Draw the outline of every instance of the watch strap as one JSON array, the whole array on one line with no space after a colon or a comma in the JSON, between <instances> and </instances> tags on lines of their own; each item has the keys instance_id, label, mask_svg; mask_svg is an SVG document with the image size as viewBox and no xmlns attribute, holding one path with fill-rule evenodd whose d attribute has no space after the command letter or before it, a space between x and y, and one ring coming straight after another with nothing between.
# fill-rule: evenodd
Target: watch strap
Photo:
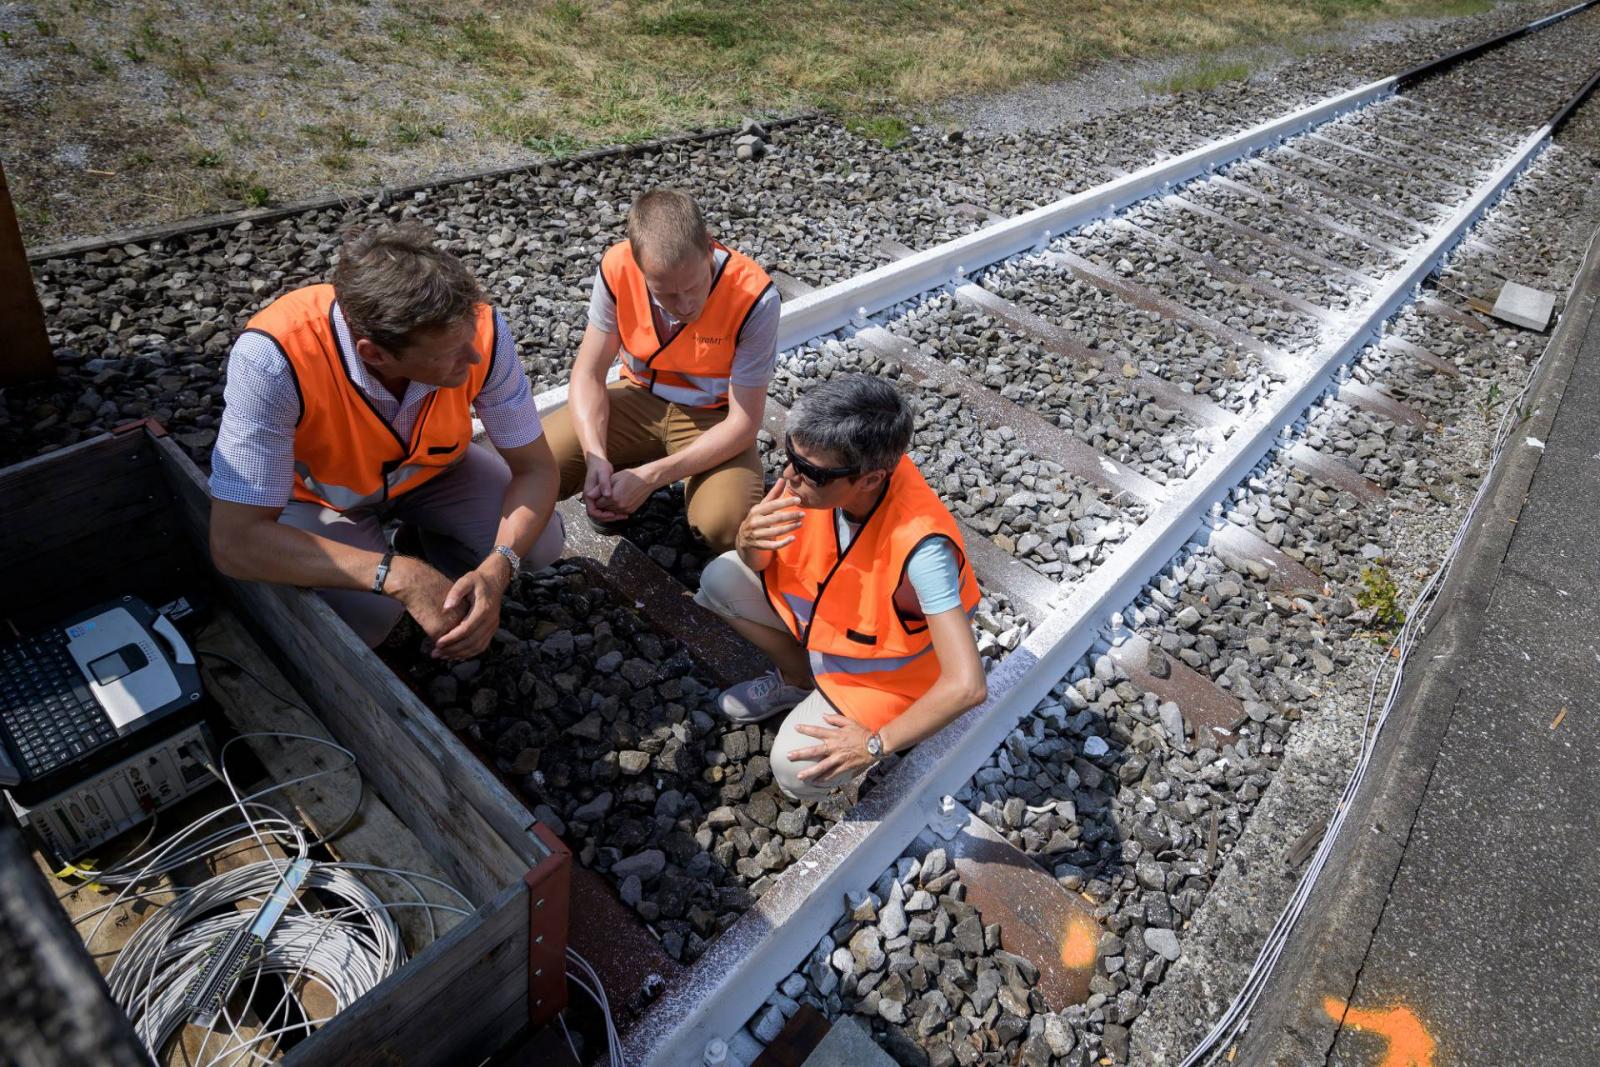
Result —
<instances>
[{"instance_id":1,"label":"watch strap","mask_svg":"<svg viewBox=\"0 0 1600 1067\"><path fill-rule=\"evenodd\" d=\"M498 544L494 546L493 551L507 560L510 564L512 569L513 575L520 569L521 558L510 545Z\"/></svg>"},{"instance_id":2,"label":"watch strap","mask_svg":"<svg viewBox=\"0 0 1600 1067\"><path fill-rule=\"evenodd\" d=\"M384 585L389 574L393 560L396 554L396 549L390 548L384 554L377 567L372 585L372 592L381 595L384 591Z\"/></svg>"}]
</instances>

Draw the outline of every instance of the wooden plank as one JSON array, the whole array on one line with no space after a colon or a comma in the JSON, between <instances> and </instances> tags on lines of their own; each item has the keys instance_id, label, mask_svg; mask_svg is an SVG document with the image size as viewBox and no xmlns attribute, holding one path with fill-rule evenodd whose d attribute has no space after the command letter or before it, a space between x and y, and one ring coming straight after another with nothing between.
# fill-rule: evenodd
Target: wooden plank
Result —
<instances>
[{"instance_id":1,"label":"wooden plank","mask_svg":"<svg viewBox=\"0 0 1600 1067\"><path fill-rule=\"evenodd\" d=\"M750 1067L802 1067L833 1026L822 1014L808 1004L801 1003L797 1011L789 1019L777 1037L752 1063Z\"/></svg>"},{"instance_id":2,"label":"wooden plank","mask_svg":"<svg viewBox=\"0 0 1600 1067\"><path fill-rule=\"evenodd\" d=\"M314 593L296 588L219 577L218 581L249 621L267 635L264 644L338 741L355 753L367 779L433 855L450 870L452 882L474 899L487 899L541 861L546 851L529 830L534 821L520 801L427 709ZM206 545L210 501L199 472L177 446L162 438L155 442L195 544Z\"/></svg>"},{"instance_id":3,"label":"wooden plank","mask_svg":"<svg viewBox=\"0 0 1600 1067\"><path fill-rule=\"evenodd\" d=\"M406 870L448 881L448 873L375 792L362 789L357 767L287 787L275 795L285 798L319 837L344 828L326 847L341 861ZM241 734L288 733L329 738L329 732L315 717L274 697L236 667L202 655L201 666L207 691L217 698L230 725ZM222 607L194 642L198 648L224 654L239 662L275 692L297 697L292 686L230 611ZM247 736L244 742L275 781L286 782L344 763L342 757L330 749L287 738ZM396 908L392 913L413 955L463 920L454 912L432 911L433 928L427 912L419 908ZM408 884L388 876L362 871L362 876L389 901L415 900L414 886L427 900L460 908L463 902L443 888L417 879Z\"/></svg>"},{"instance_id":4,"label":"wooden plank","mask_svg":"<svg viewBox=\"0 0 1600 1067\"><path fill-rule=\"evenodd\" d=\"M285 1067L450 1067L478 1063L514 1037L527 1020L529 914L526 887L519 881L486 904L471 921L461 924L289 1052L282 1061Z\"/></svg>"},{"instance_id":5,"label":"wooden plank","mask_svg":"<svg viewBox=\"0 0 1600 1067\"><path fill-rule=\"evenodd\" d=\"M1000 924L1002 948L1031 962L1040 970L1035 988L1051 1010L1059 1011L1088 999L1097 956L1096 947L1103 930L1088 902L1077 893L1067 890L1046 870L981 819L958 805L957 814L965 818L960 830L949 839L941 842L965 889L965 901L978 911L982 925ZM926 855L920 837L913 851Z\"/></svg>"},{"instance_id":6,"label":"wooden plank","mask_svg":"<svg viewBox=\"0 0 1600 1067\"><path fill-rule=\"evenodd\" d=\"M57 370L41 306L29 267L4 170L0 163L0 338L6 339L0 350L0 385L52 378Z\"/></svg>"},{"instance_id":7,"label":"wooden plank","mask_svg":"<svg viewBox=\"0 0 1600 1067\"><path fill-rule=\"evenodd\" d=\"M691 593L625 536L597 534L589 525L583 503L575 496L557 506L567 529L568 554L577 556L594 578L643 615L653 627L683 643L689 653L719 687L725 688L765 673L771 667L763 654L718 616L694 601Z\"/></svg>"},{"instance_id":8,"label":"wooden plank","mask_svg":"<svg viewBox=\"0 0 1600 1067\"><path fill-rule=\"evenodd\" d=\"M1219 745L1233 741L1237 727L1246 717L1242 701L1178 659L1160 652L1158 660L1151 655L1154 646L1147 638L1136 634L1112 650L1111 656L1128 676L1133 685L1178 705L1186 725L1198 746Z\"/></svg>"},{"instance_id":9,"label":"wooden plank","mask_svg":"<svg viewBox=\"0 0 1600 1067\"><path fill-rule=\"evenodd\" d=\"M0 1060L32 1067L80 1067L86 1063L114 1067L148 1067L148 1061L125 1015L112 1004L102 979L46 881L34 866L34 859L6 804L0 804L0 960L5 960L0 979Z\"/></svg>"},{"instance_id":10,"label":"wooden plank","mask_svg":"<svg viewBox=\"0 0 1600 1067\"><path fill-rule=\"evenodd\" d=\"M141 429L125 433L107 433L54 452L31 458L5 468L0 474L0 514L11 515L13 511L35 503L67 498L95 487L106 480L126 478L147 478L155 485L159 478L152 465L153 455L149 438ZM81 516L71 516L73 525ZM70 524L62 519L62 527Z\"/></svg>"}]
</instances>

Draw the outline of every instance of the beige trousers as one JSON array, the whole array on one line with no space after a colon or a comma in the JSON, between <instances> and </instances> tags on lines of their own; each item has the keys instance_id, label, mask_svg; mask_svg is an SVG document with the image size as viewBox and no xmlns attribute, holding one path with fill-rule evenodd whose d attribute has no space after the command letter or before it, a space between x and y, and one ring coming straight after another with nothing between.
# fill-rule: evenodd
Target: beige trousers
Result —
<instances>
[{"instance_id":1,"label":"beige trousers","mask_svg":"<svg viewBox=\"0 0 1600 1067\"><path fill-rule=\"evenodd\" d=\"M729 551L711 561L702 573L700 587L695 596L696 603L726 618L738 618L787 633L787 628L772 608L763 589L760 577L746 566L736 552ZM785 716L769 757L775 780L786 794L800 801L820 800L851 779L848 774L827 782L806 782L798 778L799 772L810 766L812 761L794 761L789 754L796 750L816 745L818 740L797 731L799 725L829 727L823 717L833 710L820 691L814 691Z\"/></svg>"},{"instance_id":2,"label":"beige trousers","mask_svg":"<svg viewBox=\"0 0 1600 1067\"><path fill-rule=\"evenodd\" d=\"M636 467L682 451L727 415L724 409L693 408L668 402L622 379L607 386L609 409L606 450L608 458L616 470ZM764 472L754 443L744 453L685 480L686 511L690 527L716 551L726 551L734 545L741 521L764 493ZM544 430L561 474L559 499L566 499L582 490L587 464L573 422L570 406L564 406L544 419Z\"/></svg>"}]
</instances>

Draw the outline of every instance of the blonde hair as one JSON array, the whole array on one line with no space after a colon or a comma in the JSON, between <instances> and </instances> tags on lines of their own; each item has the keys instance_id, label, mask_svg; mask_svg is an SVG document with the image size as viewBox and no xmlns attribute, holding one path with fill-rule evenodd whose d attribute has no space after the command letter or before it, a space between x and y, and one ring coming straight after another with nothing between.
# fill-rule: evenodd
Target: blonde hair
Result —
<instances>
[{"instance_id":1,"label":"blonde hair","mask_svg":"<svg viewBox=\"0 0 1600 1067\"><path fill-rule=\"evenodd\" d=\"M672 189L656 189L642 195L632 205L627 218L627 233L635 259L641 261L648 257L653 264L663 267L673 267L709 253L711 244L704 217L696 201L686 193Z\"/></svg>"}]
</instances>

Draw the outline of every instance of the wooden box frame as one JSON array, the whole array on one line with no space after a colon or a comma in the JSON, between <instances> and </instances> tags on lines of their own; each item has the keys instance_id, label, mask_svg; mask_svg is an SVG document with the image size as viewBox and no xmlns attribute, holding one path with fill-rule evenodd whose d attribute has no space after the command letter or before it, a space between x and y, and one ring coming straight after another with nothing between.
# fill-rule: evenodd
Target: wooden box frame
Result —
<instances>
[{"instance_id":1,"label":"wooden box frame","mask_svg":"<svg viewBox=\"0 0 1600 1067\"><path fill-rule=\"evenodd\" d=\"M354 753L364 779L478 909L373 990L287 1053L281 1062L296 1067L347 1067L398 1064L422 1067L478 1063L518 1035L543 1023L564 1005L569 850L391 672L318 597L302 589L227 579L210 566L208 544L209 500L204 475L156 423L144 421L0 471L0 593L11 618L40 622L126 592L155 602L202 579L250 626L256 638L336 740ZM60 947L94 973L80 943ZM103 1010L120 1015L101 982ZM4 873L38 880L37 871Z\"/></svg>"}]
</instances>

